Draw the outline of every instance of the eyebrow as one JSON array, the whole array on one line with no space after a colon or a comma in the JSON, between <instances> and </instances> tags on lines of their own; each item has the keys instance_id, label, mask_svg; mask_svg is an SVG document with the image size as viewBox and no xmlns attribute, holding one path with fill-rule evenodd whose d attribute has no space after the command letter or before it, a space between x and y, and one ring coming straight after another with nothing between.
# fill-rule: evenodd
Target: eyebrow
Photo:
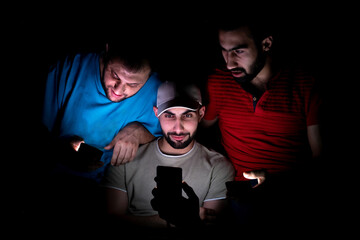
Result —
<instances>
[{"instance_id":1,"label":"eyebrow","mask_svg":"<svg viewBox=\"0 0 360 240\"><path fill-rule=\"evenodd\" d=\"M248 48L248 44L241 44L239 45L238 45L230 49L228 49L228 50L222 47L220 48L223 50L229 52L235 50L244 48Z\"/></svg>"},{"instance_id":2,"label":"eyebrow","mask_svg":"<svg viewBox=\"0 0 360 240\"><path fill-rule=\"evenodd\" d=\"M180 114L182 114L182 115L186 114L190 112L197 112L193 110L188 110L186 111ZM168 110L167 110L163 112L171 115L176 115Z\"/></svg>"}]
</instances>

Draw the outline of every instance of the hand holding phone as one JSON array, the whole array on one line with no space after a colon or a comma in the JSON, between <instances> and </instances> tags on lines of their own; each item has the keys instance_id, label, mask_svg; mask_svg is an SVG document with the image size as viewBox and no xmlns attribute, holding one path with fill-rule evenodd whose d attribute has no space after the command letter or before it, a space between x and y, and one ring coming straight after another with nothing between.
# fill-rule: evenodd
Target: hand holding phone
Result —
<instances>
[{"instance_id":1,"label":"hand holding phone","mask_svg":"<svg viewBox=\"0 0 360 240\"><path fill-rule=\"evenodd\" d=\"M157 166L157 175L155 179L157 186L153 191L154 198L151 200L151 204L154 210L158 211L160 217L169 223L181 227L196 227L200 225L201 221L199 213L199 199L193 189L186 183L182 181L182 169L177 167ZM188 198L182 197L182 191L183 189Z\"/></svg>"}]
</instances>

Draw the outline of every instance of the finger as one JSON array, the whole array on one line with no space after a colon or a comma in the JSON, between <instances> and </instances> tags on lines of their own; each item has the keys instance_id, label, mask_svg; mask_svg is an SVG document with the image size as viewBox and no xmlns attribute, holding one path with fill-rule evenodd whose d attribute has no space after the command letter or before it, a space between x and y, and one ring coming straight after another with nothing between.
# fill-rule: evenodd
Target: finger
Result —
<instances>
[{"instance_id":1,"label":"finger","mask_svg":"<svg viewBox=\"0 0 360 240\"><path fill-rule=\"evenodd\" d=\"M119 153L117 157L117 161L116 159L118 165L127 163L127 161L128 163L131 155L131 153L127 147L123 146L122 145L119 149ZM119 143L118 145L120 145Z\"/></svg>"},{"instance_id":2,"label":"finger","mask_svg":"<svg viewBox=\"0 0 360 240\"><path fill-rule=\"evenodd\" d=\"M157 184L158 183L159 177L155 176L157 177L154 177L154 180Z\"/></svg>"},{"instance_id":3,"label":"finger","mask_svg":"<svg viewBox=\"0 0 360 240\"><path fill-rule=\"evenodd\" d=\"M192 187L190 187L184 180L182 183L182 188L189 198L192 199L198 198Z\"/></svg>"},{"instance_id":4,"label":"finger","mask_svg":"<svg viewBox=\"0 0 360 240\"><path fill-rule=\"evenodd\" d=\"M138 148L138 146L134 147L131 149L131 154L129 160L130 161L131 161L135 158Z\"/></svg>"},{"instance_id":5,"label":"finger","mask_svg":"<svg viewBox=\"0 0 360 240\"><path fill-rule=\"evenodd\" d=\"M121 160L121 161L123 164L126 163L130 162L132 159L132 150L126 147L124 147L121 149L125 151L123 151L123 156Z\"/></svg>"},{"instance_id":6,"label":"finger","mask_svg":"<svg viewBox=\"0 0 360 240\"><path fill-rule=\"evenodd\" d=\"M114 147L116 142L115 137L108 145L103 148L106 150L110 150Z\"/></svg>"},{"instance_id":7,"label":"finger","mask_svg":"<svg viewBox=\"0 0 360 240\"><path fill-rule=\"evenodd\" d=\"M257 180L258 180L258 184L253 187L256 187L260 185L264 182L266 178L264 177L258 177Z\"/></svg>"},{"instance_id":8,"label":"finger","mask_svg":"<svg viewBox=\"0 0 360 240\"><path fill-rule=\"evenodd\" d=\"M113 148L113 153L111 161L111 164L115 166L120 165L116 163L118 162L117 161L119 153L120 150L118 146L115 145L114 150Z\"/></svg>"},{"instance_id":9,"label":"finger","mask_svg":"<svg viewBox=\"0 0 360 240\"><path fill-rule=\"evenodd\" d=\"M124 149L124 152L123 159L121 159L122 163L127 163L131 161L135 158L138 147L138 145L123 145L122 149ZM122 156L120 155L119 155L120 157Z\"/></svg>"},{"instance_id":10,"label":"finger","mask_svg":"<svg viewBox=\"0 0 360 240\"><path fill-rule=\"evenodd\" d=\"M78 151L82 143L85 143L85 141L81 140L77 141L73 141L71 142L72 148L76 151Z\"/></svg>"},{"instance_id":11,"label":"finger","mask_svg":"<svg viewBox=\"0 0 360 240\"><path fill-rule=\"evenodd\" d=\"M156 199L153 198L153 200L152 198L150 202L153 209L153 210L158 211L159 207L158 209L158 201L157 203Z\"/></svg>"},{"instance_id":12,"label":"finger","mask_svg":"<svg viewBox=\"0 0 360 240\"><path fill-rule=\"evenodd\" d=\"M159 195L159 193L158 188L155 187L154 189L153 187L152 194L156 199Z\"/></svg>"},{"instance_id":13,"label":"finger","mask_svg":"<svg viewBox=\"0 0 360 240\"><path fill-rule=\"evenodd\" d=\"M256 179L255 173L252 171L250 172L243 172L243 176L247 179Z\"/></svg>"}]
</instances>

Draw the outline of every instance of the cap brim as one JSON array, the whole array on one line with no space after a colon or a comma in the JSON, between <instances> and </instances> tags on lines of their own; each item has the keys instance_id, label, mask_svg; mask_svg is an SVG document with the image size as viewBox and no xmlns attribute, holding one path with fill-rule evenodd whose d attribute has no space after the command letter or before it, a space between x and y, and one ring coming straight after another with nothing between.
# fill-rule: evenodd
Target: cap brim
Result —
<instances>
[{"instance_id":1,"label":"cap brim","mask_svg":"<svg viewBox=\"0 0 360 240\"><path fill-rule=\"evenodd\" d=\"M193 100L187 99L179 99L177 98L162 104L159 106L158 107L158 117L164 112L169 109L174 108L184 108L195 111L201 106L198 102Z\"/></svg>"}]
</instances>

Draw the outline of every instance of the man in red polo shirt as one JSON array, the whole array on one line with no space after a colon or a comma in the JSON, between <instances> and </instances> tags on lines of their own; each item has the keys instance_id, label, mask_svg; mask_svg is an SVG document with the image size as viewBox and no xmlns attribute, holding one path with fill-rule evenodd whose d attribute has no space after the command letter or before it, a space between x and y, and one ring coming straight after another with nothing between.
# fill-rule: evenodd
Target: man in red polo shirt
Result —
<instances>
[{"instance_id":1,"label":"man in red polo shirt","mask_svg":"<svg viewBox=\"0 0 360 240\"><path fill-rule=\"evenodd\" d=\"M207 88L209 101L202 125L206 127L210 126L217 122L221 133L221 143L227 155L232 162L236 170L235 181L256 180L257 197L261 198L258 203L267 201L261 193L260 189L267 185L267 193L275 193L274 189L281 185L294 186L308 176L303 170L310 170L315 164L314 158L319 158L322 151L322 145L319 121L319 115L321 99L318 93L314 77L302 68L297 67L291 68L278 65L271 54L273 45L275 40L271 32L263 31L268 22L257 25L253 18L223 22L218 27L218 37L223 57L226 67L217 69L208 77ZM236 192L244 195L244 191L238 189L233 192L235 184L228 188L230 197Z\"/></svg>"}]
</instances>

